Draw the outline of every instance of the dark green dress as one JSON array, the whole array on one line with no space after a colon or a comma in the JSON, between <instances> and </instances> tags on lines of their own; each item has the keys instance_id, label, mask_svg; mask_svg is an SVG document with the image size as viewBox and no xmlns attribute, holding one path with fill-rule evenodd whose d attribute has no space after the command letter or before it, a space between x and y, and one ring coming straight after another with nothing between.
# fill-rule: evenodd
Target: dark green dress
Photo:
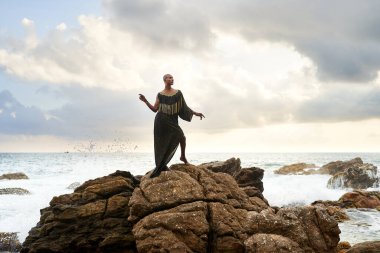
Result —
<instances>
[{"instance_id":1,"label":"dark green dress","mask_svg":"<svg viewBox=\"0 0 380 253\"><path fill-rule=\"evenodd\" d=\"M169 96L158 93L157 96L160 102L158 111L155 118L154 125L154 141L155 161L156 167L153 171L150 177L156 177L163 171L168 169L167 165L170 161L175 153L180 141L184 134L178 123L178 116L182 119L190 122L194 113L192 111L187 105L182 93L179 89L175 94Z\"/></svg>"}]
</instances>

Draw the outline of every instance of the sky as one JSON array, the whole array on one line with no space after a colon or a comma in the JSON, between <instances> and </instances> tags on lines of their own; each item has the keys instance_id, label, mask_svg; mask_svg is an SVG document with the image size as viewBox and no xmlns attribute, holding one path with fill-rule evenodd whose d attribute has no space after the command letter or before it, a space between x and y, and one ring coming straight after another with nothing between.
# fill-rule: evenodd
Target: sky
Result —
<instances>
[{"instance_id":1,"label":"sky","mask_svg":"<svg viewBox=\"0 0 380 253\"><path fill-rule=\"evenodd\" d=\"M183 1L177 0L74 0L57 1L43 0L0 1L0 152L46 152L83 151L112 152L116 151L153 152L153 126L155 114L138 99L138 93L144 94L150 102L154 103L157 93L164 88L162 76L168 72L174 76L173 88L181 90L190 108L205 115L203 121L195 116L191 122L179 121L186 135L188 152L378 152L380 147L380 51L380 2L375 0L356 1L352 0L320 1L285 0L280 1L236 0Z\"/></svg>"}]
</instances>

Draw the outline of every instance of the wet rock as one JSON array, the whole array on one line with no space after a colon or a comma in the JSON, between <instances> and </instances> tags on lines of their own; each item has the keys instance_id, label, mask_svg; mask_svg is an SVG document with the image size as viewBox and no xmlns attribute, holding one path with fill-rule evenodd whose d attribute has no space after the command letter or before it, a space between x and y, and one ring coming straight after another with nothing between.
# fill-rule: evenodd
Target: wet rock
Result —
<instances>
[{"instance_id":1,"label":"wet rock","mask_svg":"<svg viewBox=\"0 0 380 253\"><path fill-rule=\"evenodd\" d=\"M17 252L21 249L21 245L18 239L17 233L13 232L0 232L0 252Z\"/></svg>"},{"instance_id":2,"label":"wet rock","mask_svg":"<svg viewBox=\"0 0 380 253\"><path fill-rule=\"evenodd\" d=\"M358 166L355 165L347 168L342 172L338 173L328 180L327 187L332 189L343 188L366 189L373 186L378 180L377 173L377 167L371 164L366 163Z\"/></svg>"},{"instance_id":3,"label":"wet rock","mask_svg":"<svg viewBox=\"0 0 380 253\"><path fill-rule=\"evenodd\" d=\"M318 168L317 167L315 164L299 163L294 163L296 164L287 165L282 167L277 170L274 171L275 174L279 174L286 175L284 174L303 175L314 174L315 172L314 168Z\"/></svg>"},{"instance_id":4,"label":"wet rock","mask_svg":"<svg viewBox=\"0 0 380 253\"><path fill-rule=\"evenodd\" d=\"M17 173L10 173L4 174L0 176L0 180L3 179L14 180L25 179L29 179L28 176L21 172Z\"/></svg>"},{"instance_id":5,"label":"wet rock","mask_svg":"<svg viewBox=\"0 0 380 253\"><path fill-rule=\"evenodd\" d=\"M29 194L31 193L27 190L22 188L4 188L0 189L0 195L10 194L17 195L24 195Z\"/></svg>"},{"instance_id":6,"label":"wet rock","mask_svg":"<svg viewBox=\"0 0 380 253\"><path fill-rule=\"evenodd\" d=\"M344 203L344 206L348 207L361 208L376 208L380 206L380 192L376 191L363 191L357 190L355 191L346 193L340 197L339 202Z\"/></svg>"},{"instance_id":7,"label":"wet rock","mask_svg":"<svg viewBox=\"0 0 380 253\"><path fill-rule=\"evenodd\" d=\"M366 241L368 242L359 243L354 245L349 249L345 252L348 253L380 253L380 241Z\"/></svg>"},{"instance_id":8,"label":"wet rock","mask_svg":"<svg viewBox=\"0 0 380 253\"><path fill-rule=\"evenodd\" d=\"M312 205L326 208L327 212L338 222L343 222L350 219L345 210L341 207L340 207L338 202L330 201L316 201L312 203Z\"/></svg>"},{"instance_id":9,"label":"wet rock","mask_svg":"<svg viewBox=\"0 0 380 253\"><path fill-rule=\"evenodd\" d=\"M284 236L273 234L262 234L258 233L248 238L245 242L246 248L248 253L252 252L253 253L260 252L264 253L265 252L278 252L287 253L285 252L294 253L302 253L304 252L297 243Z\"/></svg>"},{"instance_id":10,"label":"wet rock","mask_svg":"<svg viewBox=\"0 0 380 253\"><path fill-rule=\"evenodd\" d=\"M363 164L362 158L358 157L348 161L337 161L331 162L327 164L322 166L319 170L316 171L316 173L321 174L326 174L333 175L340 172L344 172L347 168L364 165Z\"/></svg>"}]
</instances>

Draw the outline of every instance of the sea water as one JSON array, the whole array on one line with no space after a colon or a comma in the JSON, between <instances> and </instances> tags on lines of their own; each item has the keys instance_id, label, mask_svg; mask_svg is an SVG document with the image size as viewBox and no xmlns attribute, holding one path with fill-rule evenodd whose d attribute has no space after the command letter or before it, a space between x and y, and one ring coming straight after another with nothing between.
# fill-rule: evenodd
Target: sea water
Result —
<instances>
[{"instance_id":1,"label":"sea water","mask_svg":"<svg viewBox=\"0 0 380 253\"><path fill-rule=\"evenodd\" d=\"M53 196L74 192L66 187L75 182L83 183L87 180L107 175L118 170L126 170L135 175L142 175L154 168L154 155L150 153L89 153L0 153L0 176L4 173L23 172L30 178L23 180L0 180L0 188L19 187L29 190L32 194L26 195L0 195L0 232L18 232L20 243L24 241L30 229L36 225L40 217L40 209L47 207ZM380 168L380 153L189 153L187 157L190 163L195 164L219 160L224 160L234 157L241 158L242 167L259 167L265 170L264 179L264 195L272 206L297 205L309 204L316 200L336 200L344 193L353 189L327 189L327 182L330 175L278 175L273 172L282 166L300 162L313 163L319 167L331 161L343 160L349 160L359 156L367 163L371 163ZM348 214L352 220L339 224L341 232L341 241L348 241L352 244L369 240L380 240L380 212L375 210L359 209L349 209ZM180 163L178 151L169 164ZM372 188L368 190L380 190Z\"/></svg>"}]
</instances>

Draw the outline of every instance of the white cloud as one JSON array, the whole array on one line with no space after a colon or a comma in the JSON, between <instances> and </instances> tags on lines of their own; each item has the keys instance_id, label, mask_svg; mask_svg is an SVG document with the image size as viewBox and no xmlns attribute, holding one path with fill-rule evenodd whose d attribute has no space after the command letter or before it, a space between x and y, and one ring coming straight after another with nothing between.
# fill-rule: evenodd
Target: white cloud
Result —
<instances>
[{"instance_id":1,"label":"white cloud","mask_svg":"<svg viewBox=\"0 0 380 253\"><path fill-rule=\"evenodd\" d=\"M56 29L60 31L65 31L67 29L67 25L64 23L60 23L60 24L56 26Z\"/></svg>"}]
</instances>

